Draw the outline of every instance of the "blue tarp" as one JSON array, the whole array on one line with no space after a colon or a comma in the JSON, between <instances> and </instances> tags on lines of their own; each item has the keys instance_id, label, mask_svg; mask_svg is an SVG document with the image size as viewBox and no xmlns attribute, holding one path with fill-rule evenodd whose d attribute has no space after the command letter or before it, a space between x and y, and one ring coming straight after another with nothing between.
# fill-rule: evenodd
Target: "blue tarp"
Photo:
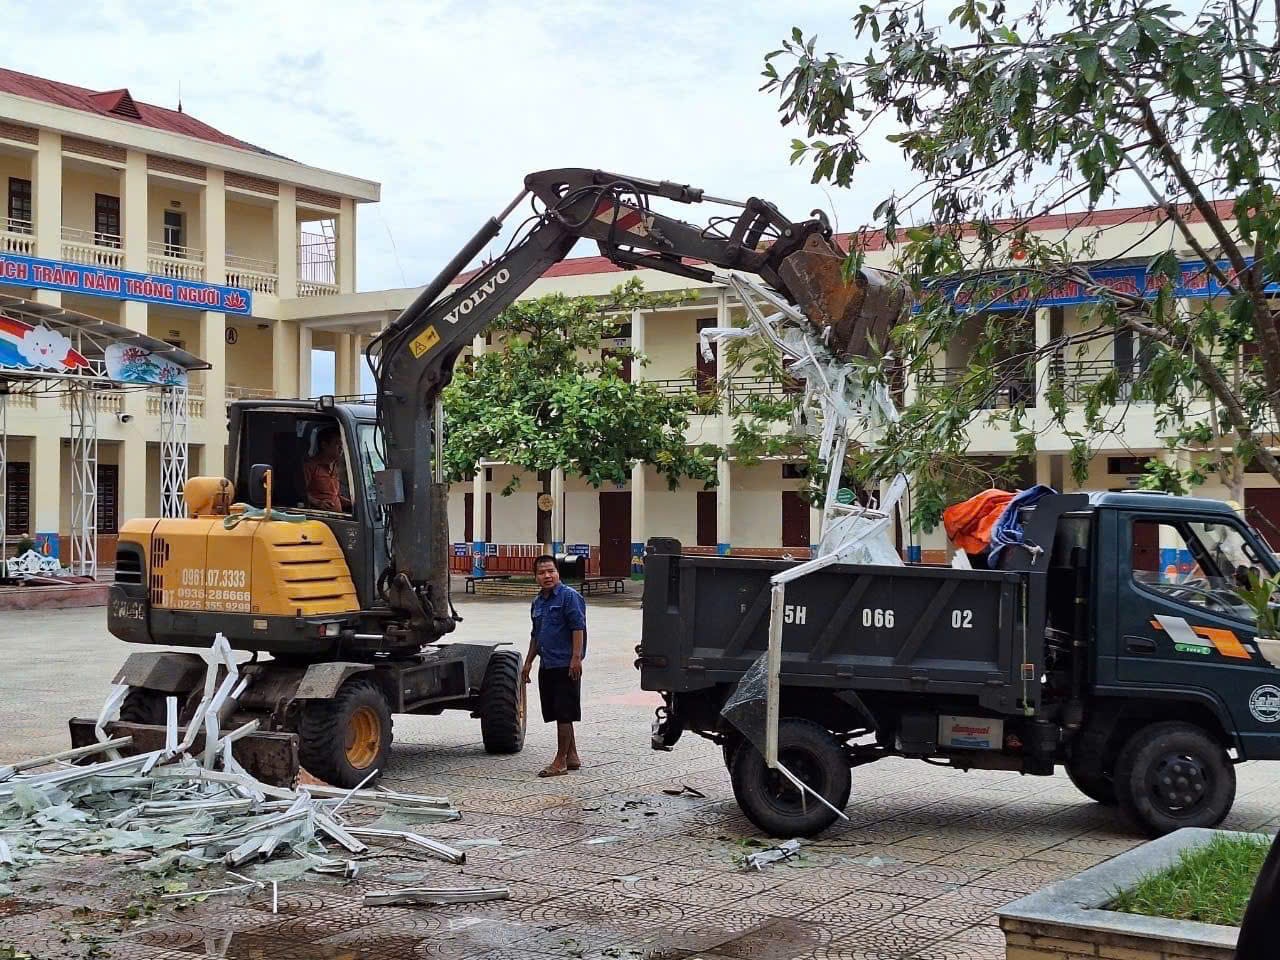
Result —
<instances>
[{"instance_id":1,"label":"blue tarp","mask_svg":"<svg viewBox=\"0 0 1280 960\"><path fill-rule=\"evenodd\" d=\"M992 529L990 544L988 550L988 564L995 569L999 555L1006 546L1024 543L1024 536L1019 515L1020 508L1031 506L1044 496L1056 493L1054 489L1046 485L1039 484L1019 492L1015 496L1007 505Z\"/></svg>"}]
</instances>

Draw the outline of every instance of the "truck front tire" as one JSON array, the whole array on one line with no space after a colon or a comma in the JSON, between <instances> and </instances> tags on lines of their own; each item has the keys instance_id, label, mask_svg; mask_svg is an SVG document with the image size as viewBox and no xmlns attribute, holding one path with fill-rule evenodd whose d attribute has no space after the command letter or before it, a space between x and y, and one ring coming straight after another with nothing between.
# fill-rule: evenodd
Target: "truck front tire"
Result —
<instances>
[{"instance_id":1,"label":"truck front tire","mask_svg":"<svg viewBox=\"0 0 1280 960\"><path fill-rule=\"evenodd\" d=\"M1172 721L1151 724L1135 732L1118 755L1114 781L1119 804L1126 814L1151 835L1159 836L1184 827L1216 827L1232 808L1236 787L1235 769L1222 744L1202 728L1191 723Z\"/></svg>"},{"instance_id":2,"label":"truck front tire","mask_svg":"<svg viewBox=\"0 0 1280 960\"><path fill-rule=\"evenodd\" d=\"M838 818L834 812L810 795L803 796L780 772L768 769L761 752L750 743L744 741L732 753L730 771L734 795L740 807L752 823L768 835L779 838L808 837L822 832ZM848 760L839 741L821 725L803 719L784 719L779 723L778 752L780 763L840 811L847 805L851 790L851 774Z\"/></svg>"},{"instance_id":3,"label":"truck front tire","mask_svg":"<svg viewBox=\"0 0 1280 960\"><path fill-rule=\"evenodd\" d=\"M526 729L526 693L521 675L522 659L518 652L511 650L496 650L491 656L483 679L479 697L479 710L482 739L486 752L490 754L513 754L522 751Z\"/></svg>"},{"instance_id":4,"label":"truck front tire","mask_svg":"<svg viewBox=\"0 0 1280 960\"><path fill-rule=\"evenodd\" d=\"M392 737L392 718L389 704L380 687L370 679L358 676L347 680L331 699L305 701L299 724L299 761L309 773L332 785L347 788L355 787L373 771L384 773Z\"/></svg>"}]
</instances>

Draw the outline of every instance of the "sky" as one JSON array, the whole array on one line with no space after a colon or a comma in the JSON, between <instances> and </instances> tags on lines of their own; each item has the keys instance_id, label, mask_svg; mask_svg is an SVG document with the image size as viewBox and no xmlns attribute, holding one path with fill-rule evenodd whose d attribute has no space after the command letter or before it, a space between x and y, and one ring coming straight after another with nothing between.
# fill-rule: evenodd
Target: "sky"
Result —
<instances>
[{"instance_id":1,"label":"sky","mask_svg":"<svg viewBox=\"0 0 1280 960\"><path fill-rule=\"evenodd\" d=\"M775 96L759 92L763 57L798 25L821 36L821 47L853 52L852 2L653 2L426 0L398 3L279 2L144 0L92 4L0 0L0 18L10 36L41 37L41 43L7 44L4 66L96 89L130 88L133 98L174 107L180 94L185 111L225 132L304 163L381 182L383 200L358 211L357 286L362 290L425 285L488 217L499 212L519 190L525 173L549 167L582 166L693 184L721 197L762 196L797 220L822 206L846 229L862 224L904 168L889 144L852 190L813 187L807 169L789 164L790 132L779 126ZM721 211L688 209L689 218Z\"/></svg>"}]
</instances>

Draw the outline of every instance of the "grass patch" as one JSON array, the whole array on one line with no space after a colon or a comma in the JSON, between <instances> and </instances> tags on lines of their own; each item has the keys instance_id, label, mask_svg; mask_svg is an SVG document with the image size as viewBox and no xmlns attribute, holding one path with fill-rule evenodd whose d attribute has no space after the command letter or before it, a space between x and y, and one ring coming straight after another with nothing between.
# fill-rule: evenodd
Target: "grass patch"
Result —
<instances>
[{"instance_id":1,"label":"grass patch","mask_svg":"<svg viewBox=\"0 0 1280 960\"><path fill-rule=\"evenodd\" d=\"M1116 895L1107 908L1122 912L1232 926L1239 926L1259 872L1272 843L1266 838L1216 836L1207 844L1182 852L1179 862L1163 871L1143 877L1137 885Z\"/></svg>"}]
</instances>

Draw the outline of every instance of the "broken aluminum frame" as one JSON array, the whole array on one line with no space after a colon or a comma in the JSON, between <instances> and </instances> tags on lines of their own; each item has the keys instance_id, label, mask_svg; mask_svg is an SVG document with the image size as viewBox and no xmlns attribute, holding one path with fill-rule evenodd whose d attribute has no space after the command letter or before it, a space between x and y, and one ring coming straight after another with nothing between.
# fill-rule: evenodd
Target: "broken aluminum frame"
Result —
<instances>
[{"instance_id":1,"label":"broken aluminum frame","mask_svg":"<svg viewBox=\"0 0 1280 960\"><path fill-rule=\"evenodd\" d=\"M745 328L713 328L701 332L704 355L709 341L759 336L792 362L788 373L805 381L805 405L817 404L822 414L821 461L828 464L843 464L852 423L865 421L873 430L898 420L898 411L882 384L868 390L859 381L851 364L831 356L815 326L800 312L771 289L738 274L717 274L715 279L732 289L747 310L749 321ZM898 474L877 509L837 503L841 470L829 470L817 557L771 577L771 600L766 661L766 741L764 757L768 766L783 773L802 793L811 795L842 817L846 816L777 761L783 616L787 584L836 563L851 562L855 552L890 526L897 503L909 484L905 475ZM773 307L776 312L766 315L760 302Z\"/></svg>"},{"instance_id":2,"label":"broken aluminum frame","mask_svg":"<svg viewBox=\"0 0 1280 960\"><path fill-rule=\"evenodd\" d=\"M24 771L37 768L58 762L72 760L109 750L115 750L132 744L132 736L112 738L101 742L15 762L8 765L0 766L0 782L3 782Z\"/></svg>"},{"instance_id":3,"label":"broken aluminum frame","mask_svg":"<svg viewBox=\"0 0 1280 960\"><path fill-rule=\"evenodd\" d=\"M413 832L366 827L347 827L347 832L356 837L398 839L427 850L446 862L458 865L464 864L466 860L465 852L433 839L425 837Z\"/></svg>"},{"instance_id":4,"label":"broken aluminum frame","mask_svg":"<svg viewBox=\"0 0 1280 960\"><path fill-rule=\"evenodd\" d=\"M510 898L510 890L506 887L480 888L448 888L413 887L394 890L365 892L362 902L364 906L411 905L440 905L483 902L497 900L505 900Z\"/></svg>"}]
</instances>

